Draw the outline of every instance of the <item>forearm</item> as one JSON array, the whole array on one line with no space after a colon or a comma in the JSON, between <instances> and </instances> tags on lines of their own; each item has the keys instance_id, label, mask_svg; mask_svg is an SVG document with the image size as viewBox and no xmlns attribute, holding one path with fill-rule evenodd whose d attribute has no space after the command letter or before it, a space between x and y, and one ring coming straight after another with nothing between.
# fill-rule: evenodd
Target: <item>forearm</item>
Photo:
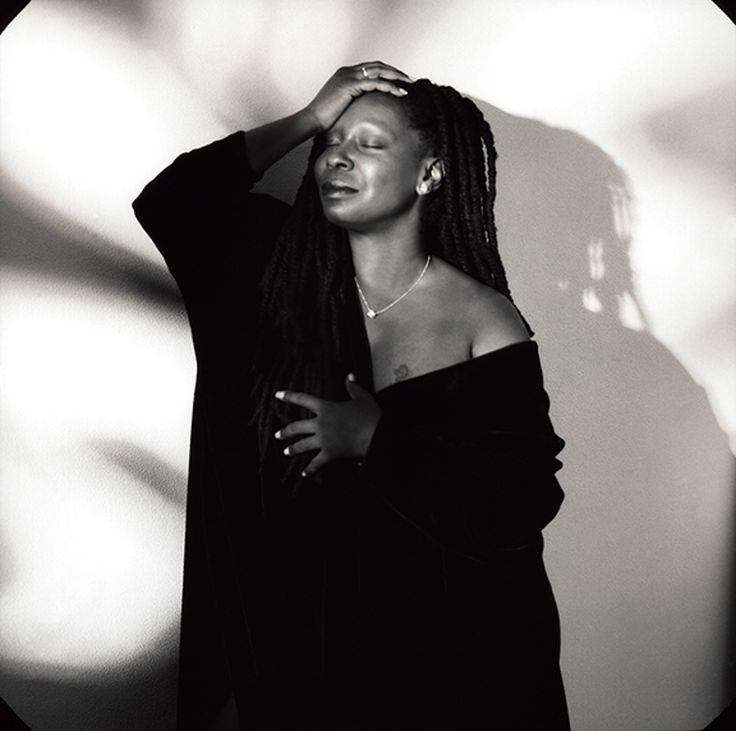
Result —
<instances>
[{"instance_id":1,"label":"forearm","mask_svg":"<svg viewBox=\"0 0 736 731\"><path fill-rule=\"evenodd\" d=\"M250 189L259 177L250 168L244 132L240 131L180 155L147 184L133 204L136 217L164 257L182 292L193 302L192 293L212 284L211 274L233 257L226 253L247 249L252 264L261 259L254 252L266 252L275 240L282 221L288 216L289 206L266 195L250 195Z\"/></svg>"},{"instance_id":2,"label":"forearm","mask_svg":"<svg viewBox=\"0 0 736 731\"><path fill-rule=\"evenodd\" d=\"M248 160L253 172L259 175L266 171L269 167L293 149L320 131L320 125L317 118L309 108L305 108L291 115L248 131L245 134Z\"/></svg>"}]
</instances>

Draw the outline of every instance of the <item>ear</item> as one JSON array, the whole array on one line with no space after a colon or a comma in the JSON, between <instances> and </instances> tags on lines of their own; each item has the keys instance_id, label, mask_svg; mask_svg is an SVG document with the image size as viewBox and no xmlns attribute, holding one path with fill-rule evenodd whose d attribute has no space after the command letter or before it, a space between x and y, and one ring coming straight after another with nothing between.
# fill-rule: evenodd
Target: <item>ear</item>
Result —
<instances>
[{"instance_id":1,"label":"ear","mask_svg":"<svg viewBox=\"0 0 736 731\"><path fill-rule=\"evenodd\" d=\"M426 163L423 168L422 176L416 188L418 195L423 196L435 191L441 186L445 175L444 164L440 158L431 158Z\"/></svg>"}]
</instances>

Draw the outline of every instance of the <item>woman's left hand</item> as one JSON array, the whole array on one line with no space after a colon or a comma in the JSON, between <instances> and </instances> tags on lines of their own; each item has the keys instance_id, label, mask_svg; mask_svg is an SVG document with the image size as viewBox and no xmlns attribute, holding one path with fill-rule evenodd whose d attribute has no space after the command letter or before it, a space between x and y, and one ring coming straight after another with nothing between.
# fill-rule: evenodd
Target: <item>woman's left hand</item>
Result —
<instances>
[{"instance_id":1,"label":"woman's left hand","mask_svg":"<svg viewBox=\"0 0 736 731\"><path fill-rule=\"evenodd\" d=\"M283 401L304 407L316 415L312 418L292 422L275 433L275 438L282 440L301 435L308 435L285 448L284 454L288 456L319 450L301 474L306 477L311 475L328 463L338 458L361 458L365 455L381 414L381 410L375 397L355 382L353 373L346 378L346 388L351 399L343 402L328 401L309 394L289 391L278 391L274 396Z\"/></svg>"}]
</instances>

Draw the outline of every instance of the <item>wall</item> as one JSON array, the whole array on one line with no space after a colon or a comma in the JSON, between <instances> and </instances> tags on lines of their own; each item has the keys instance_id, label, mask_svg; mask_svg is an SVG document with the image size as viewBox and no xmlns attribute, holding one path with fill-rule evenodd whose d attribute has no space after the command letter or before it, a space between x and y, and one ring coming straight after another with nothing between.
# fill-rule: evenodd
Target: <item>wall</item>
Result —
<instances>
[{"instance_id":1,"label":"wall","mask_svg":"<svg viewBox=\"0 0 736 731\"><path fill-rule=\"evenodd\" d=\"M560 478L568 496L562 512L546 532L548 566L562 614L564 671L574 729L690 729L704 726L731 697L735 672L726 649L733 646L734 452L736 448L736 339L734 335L734 35L730 21L708 0L563 0L255 1L142 0L113 3L34 0L0 37L0 233L2 237L0 443L0 693L34 729L172 729L188 432L194 366L187 326L175 288L155 250L132 218L129 204L143 184L180 151L297 110L338 65L376 58L458 88L476 99L494 128L499 154L498 229L513 294L537 332L556 426L567 441ZM270 172L260 187L289 199L304 159L300 149Z\"/></svg>"}]
</instances>

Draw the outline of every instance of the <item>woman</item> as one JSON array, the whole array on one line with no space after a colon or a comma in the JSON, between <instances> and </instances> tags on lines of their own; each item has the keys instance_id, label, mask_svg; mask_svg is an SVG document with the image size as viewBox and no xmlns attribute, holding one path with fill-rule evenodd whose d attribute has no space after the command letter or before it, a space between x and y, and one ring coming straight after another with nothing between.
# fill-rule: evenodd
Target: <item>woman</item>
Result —
<instances>
[{"instance_id":1,"label":"woman","mask_svg":"<svg viewBox=\"0 0 736 731\"><path fill-rule=\"evenodd\" d=\"M198 365L190 463L180 667L179 728L205 729L231 693L242 729L556 729L569 727L559 668L559 619L542 561L541 530L557 512L563 495L555 477L563 442L552 430L533 333L511 301L493 227L495 153L491 132L476 106L450 88L417 81L379 61L338 69L305 110L181 156L146 187L133 206L179 284L191 324ZM293 209L270 197L248 192L256 179L278 159L311 136L316 138Z\"/></svg>"}]
</instances>

